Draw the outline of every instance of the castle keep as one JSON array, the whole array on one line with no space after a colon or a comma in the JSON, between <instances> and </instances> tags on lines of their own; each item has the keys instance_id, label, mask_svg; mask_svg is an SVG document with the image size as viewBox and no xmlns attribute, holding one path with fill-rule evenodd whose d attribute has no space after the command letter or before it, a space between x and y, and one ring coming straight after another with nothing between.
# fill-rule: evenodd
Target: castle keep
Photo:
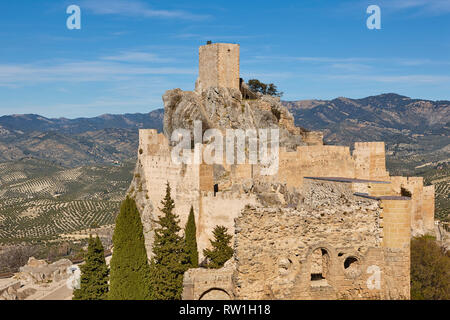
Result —
<instances>
[{"instance_id":1,"label":"castle keep","mask_svg":"<svg viewBox=\"0 0 450 320\"><path fill-rule=\"evenodd\" d=\"M214 87L232 88L239 89L240 69L239 71L240 48L238 44L231 44L215 43L206 45L199 47L199 72L198 85L203 88Z\"/></svg>"},{"instance_id":2,"label":"castle keep","mask_svg":"<svg viewBox=\"0 0 450 320\"><path fill-rule=\"evenodd\" d=\"M158 208L164 196L166 182L170 183L176 211L184 227L192 205L195 213L199 254L208 247L215 225L224 225L234 236L234 256L221 270L191 269L184 274L184 299L409 299L410 273L410 235L434 232L434 186L423 186L423 178L390 176L385 166L385 142L356 142L352 152L348 146L324 145L321 132L306 132L295 126L293 117L277 98L255 94L249 100L248 89L239 77L239 45L220 43L200 47L199 76L195 91L168 90L163 97L165 107L164 134L152 129L140 130L138 160L130 192L136 199L143 223L147 252L151 257L156 217L161 214ZM193 130L193 121L201 121L204 128L229 129L280 128L279 171L274 175L261 175L262 164L175 164L170 156L174 146L169 140L173 131L178 128ZM402 196L402 188L411 192L411 197ZM200 145L202 151L207 145Z\"/></svg>"}]
</instances>

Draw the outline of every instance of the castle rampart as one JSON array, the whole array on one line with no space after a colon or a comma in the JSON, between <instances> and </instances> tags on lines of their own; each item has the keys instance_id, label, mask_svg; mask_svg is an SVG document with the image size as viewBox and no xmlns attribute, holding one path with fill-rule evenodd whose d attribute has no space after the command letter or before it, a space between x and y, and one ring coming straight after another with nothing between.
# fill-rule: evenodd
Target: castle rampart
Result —
<instances>
[{"instance_id":1,"label":"castle rampart","mask_svg":"<svg viewBox=\"0 0 450 320\"><path fill-rule=\"evenodd\" d=\"M348 146L323 145L323 134L316 132L306 132L295 126L292 115L275 99L255 94L253 100L243 101L239 88L239 46L232 44L209 44L200 48L199 78L195 92L185 93L178 89L165 94L165 107L169 110L164 131L168 136L178 127L191 128L193 121L200 119L205 127L225 130L231 128L249 129L279 127L284 145L280 142L278 170L274 175L266 176L261 174L262 164L208 164L204 163L178 164L173 162L171 155L173 148L165 136L153 130L140 130L138 163L130 192L136 199L143 223L148 257L152 256L153 233L167 182L171 186L175 207L181 226L185 226L191 205L195 213L198 249L202 260L203 249L208 248L214 226L224 225L234 237L234 256L223 269L215 270L196 269L186 272L184 299L214 298L219 299L409 299L410 241L411 235L432 232L434 225L434 186L423 186L423 179L419 177L391 177L386 169L385 142L355 142L353 153ZM201 145L199 151L203 152L207 145ZM405 189L411 193L411 197L406 196ZM191 149L191 160L195 157Z\"/></svg>"}]
</instances>

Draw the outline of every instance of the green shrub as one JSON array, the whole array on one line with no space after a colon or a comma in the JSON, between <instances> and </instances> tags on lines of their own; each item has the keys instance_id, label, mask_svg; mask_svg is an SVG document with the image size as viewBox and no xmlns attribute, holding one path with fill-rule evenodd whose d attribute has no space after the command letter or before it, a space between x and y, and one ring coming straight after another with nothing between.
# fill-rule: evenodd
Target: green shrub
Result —
<instances>
[{"instance_id":1,"label":"green shrub","mask_svg":"<svg viewBox=\"0 0 450 320\"><path fill-rule=\"evenodd\" d=\"M411 299L416 300L450 300L450 252L445 253L443 248L439 246L434 237L428 236L412 239L411 244Z\"/></svg>"},{"instance_id":2,"label":"green shrub","mask_svg":"<svg viewBox=\"0 0 450 320\"><path fill-rule=\"evenodd\" d=\"M212 268L217 269L223 267L226 262L233 256L233 250L230 246L232 236L227 233L227 228L223 226L216 226L213 232L214 240L210 240L213 250L207 249L203 250L205 257L209 260L208 264L208 268Z\"/></svg>"}]
</instances>

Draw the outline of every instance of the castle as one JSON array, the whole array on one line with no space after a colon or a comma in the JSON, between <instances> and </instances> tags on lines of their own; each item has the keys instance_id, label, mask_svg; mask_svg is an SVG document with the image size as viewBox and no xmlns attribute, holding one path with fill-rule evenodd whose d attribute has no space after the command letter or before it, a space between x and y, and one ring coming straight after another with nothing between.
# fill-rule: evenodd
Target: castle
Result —
<instances>
[{"instance_id":1,"label":"castle","mask_svg":"<svg viewBox=\"0 0 450 320\"><path fill-rule=\"evenodd\" d=\"M385 166L385 142L358 142L353 147L324 145L322 132L308 132L295 126L293 117L277 98L251 92L239 76L239 44L208 43L199 49L199 77L194 91L170 90L164 94L164 134L152 129L140 130L138 160L133 181L129 192L135 199L141 214L147 251L151 258L156 216L160 215L159 206L164 196L166 183L170 183L176 211L184 227L192 205L195 212L199 255L208 247L215 225L224 225L233 236L234 256L222 269L191 269L185 273L183 299L410 299L410 239L412 234L424 234L434 231L434 186L424 186L422 177L391 177ZM280 128L279 169L275 175L261 175L261 164L176 164L171 157L174 145L168 140L176 128L193 129L194 120L202 122L204 128L215 128L219 129Z\"/></svg>"}]
</instances>

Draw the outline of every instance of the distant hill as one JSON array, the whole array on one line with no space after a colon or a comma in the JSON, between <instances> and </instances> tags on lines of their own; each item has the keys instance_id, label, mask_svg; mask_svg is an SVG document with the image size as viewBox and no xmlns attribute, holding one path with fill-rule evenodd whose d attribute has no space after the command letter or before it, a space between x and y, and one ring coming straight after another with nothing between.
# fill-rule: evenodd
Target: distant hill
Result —
<instances>
[{"instance_id":1,"label":"distant hill","mask_svg":"<svg viewBox=\"0 0 450 320\"><path fill-rule=\"evenodd\" d=\"M0 116L0 244L36 240L52 240L66 234L96 226L112 224L132 177L138 145L138 128L155 128L162 132L164 110L159 109L146 114L105 115L93 118L65 119L50 119L36 115ZM448 164L450 156L450 102L412 99L394 94L386 94L362 99L338 98L330 101L316 100L283 102L293 114L297 125L307 129L324 131L326 144L352 145L356 141L385 141L387 149L387 165L391 174L414 175L424 176L425 182L434 184L436 188L436 217L449 220L449 207L450 173Z\"/></svg>"},{"instance_id":2,"label":"distant hill","mask_svg":"<svg viewBox=\"0 0 450 320\"><path fill-rule=\"evenodd\" d=\"M161 109L145 114L103 115L95 118L61 119L50 119L37 115L17 115L0 117L0 161L7 161L20 159L26 157L33 157L53 161L61 165L70 166L119 162L135 157L138 146L138 128L155 128L162 132L163 110Z\"/></svg>"},{"instance_id":3,"label":"distant hill","mask_svg":"<svg viewBox=\"0 0 450 320\"><path fill-rule=\"evenodd\" d=\"M317 100L295 101L285 101L284 103L293 114L297 125L307 129L324 131L324 141L329 144L337 144L350 145L358 141L385 141L387 148L388 164L392 173L404 173L424 164L436 165L441 161L448 161L450 157L450 101L434 101L415 99L391 93L359 99L339 98L329 101Z\"/></svg>"},{"instance_id":4,"label":"distant hill","mask_svg":"<svg viewBox=\"0 0 450 320\"><path fill-rule=\"evenodd\" d=\"M131 182L135 162L126 162L119 165L95 165L72 168L66 168L47 161L31 158L25 158L20 160L0 163L0 245L4 243L8 244L35 241L58 239L60 235L99 226L113 224L121 203Z\"/></svg>"},{"instance_id":5,"label":"distant hill","mask_svg":"<svg viewBox=\"0 0 450 320\"><path fill-rule=\"evenodd\" d=\"M118 129L126 129L155 128L162 131L163 111L164 110L160 109L144 114L139 113L133 114L113 115L107 114L91 118L65 119L67 118L51 119L33 114L4 116L0 117L0 130L4 130L3 134L23 133L57 131L64 134L78 134L87 132L113 128Z\"/></svg>"},{"instance_id":6,"label":"distant hill","mask_svg":"<svg viewBox=\"0 0 450 320\"><path fill-rule=\"evenodd\" d=\"M327 144L351 145L358 141L385 141L387 146L388 166L392 174L406 174L414 172L414 168L425 165L431 167L450 159L450 101L435 101L415 99L391 93L359 99L339 98L330 101L322 100L283 101L293 114L297 125L307 129L324 131L324 139ZM109 163L134 158L138 145L138 128L155 128L162 132L164 112L162 108L145 114L104 115L92 118L64 119L50 119L37 115L17 115L0 117L0 161L14 160L29 156L54 161L65 166L76 166L90 164Z\"/></svg>"}]
</instances>

